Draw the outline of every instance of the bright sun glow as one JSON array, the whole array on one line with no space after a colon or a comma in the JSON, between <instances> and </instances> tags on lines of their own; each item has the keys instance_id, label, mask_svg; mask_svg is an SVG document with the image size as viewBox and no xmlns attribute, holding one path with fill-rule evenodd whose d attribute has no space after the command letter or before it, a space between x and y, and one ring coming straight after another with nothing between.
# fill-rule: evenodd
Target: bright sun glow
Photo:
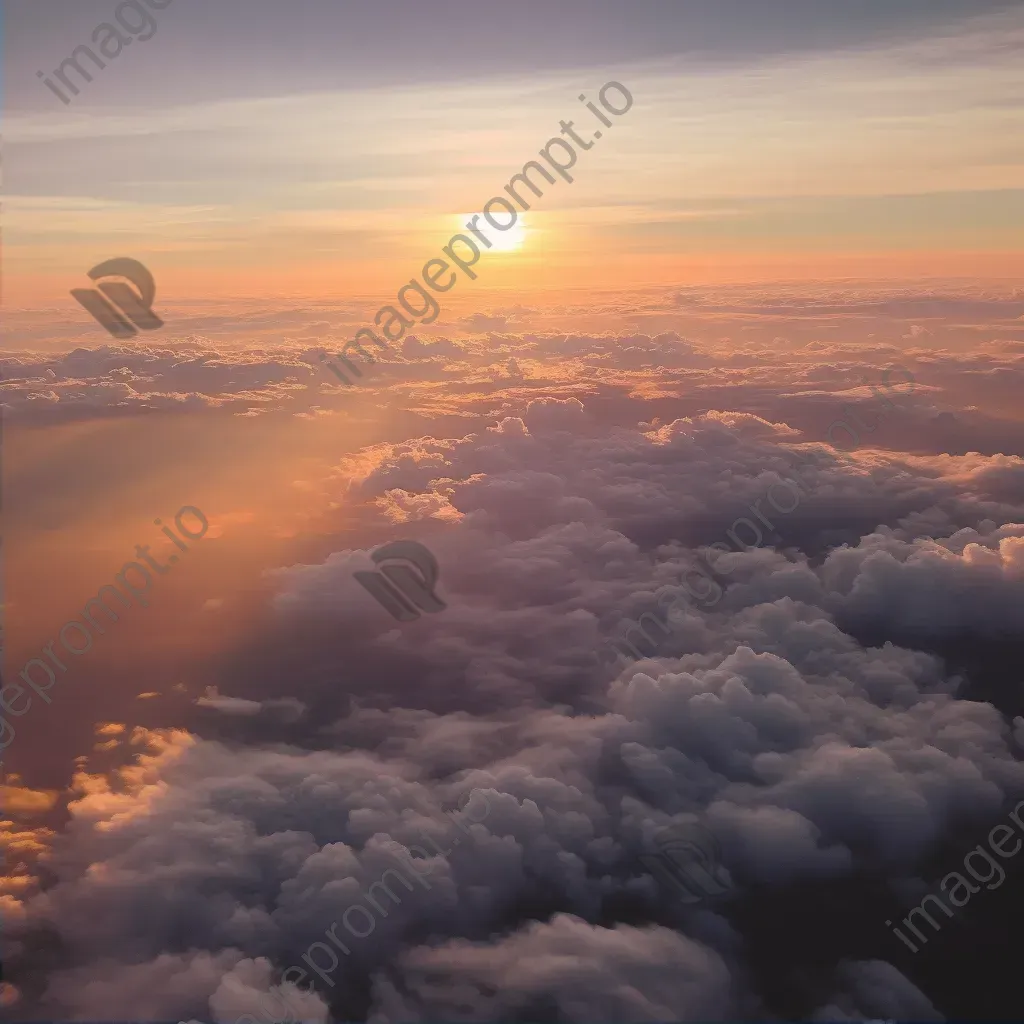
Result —
<instances>
[{"instance_id":1,"label":"bright sun glow","mask_svg":"<svg viewBox=\"0 0 1024 1024\"><path fill-rule=\"evenodd\" d=\"M476 228L492 243L489 250L480 242L482 252L509 252L521 250L526 241L528 232L523 213L519 212L517 219L507 230L502 231L493 227L481 215ZM503 224L508 222L509 216L505 210L495 210L493 214L496 223ZM464 226L471 220L473 215L459 215L458 219L462 231L472 238L472 233Z\"/></svg>"}]
</instances>

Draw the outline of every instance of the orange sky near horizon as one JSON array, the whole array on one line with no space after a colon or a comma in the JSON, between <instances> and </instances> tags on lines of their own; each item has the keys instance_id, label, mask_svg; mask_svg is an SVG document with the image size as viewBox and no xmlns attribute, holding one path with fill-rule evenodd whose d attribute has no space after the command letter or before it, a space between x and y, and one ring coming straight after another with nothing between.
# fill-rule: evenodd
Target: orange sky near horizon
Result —
<instances>
[{"instance_id":1,"label":"orange sky near horizon","mask_svg":"<svg viewBox=\"0 0 1024 1024\"><path fill-rule=\"evenodd\" d=\"M270 297L387 300L450 240L462 211L480 209L508 183L568 122L590 148L578 151L571 184L558 177L530 202L522 247L484 254L476 281L463 281L443 298L455 309L514 297L526 305L568 290L895 276L1014 278L1024 273L1024 104L1006 99L1024 91L1024 73L1005 39L1024 33L1024 14L1009 12L966 22L955 36L943 33L830 53L778 57L707 69L654 60L571 73L564 70L415 86L395 84L301 95L207 100L145 109L12 111L5 132L25 188L13 187L7 201L5 300L11 308L75 306L68 290L82 285L88 268L115 256L128 255L151 267L159 300L185 305L205 299ZM595 99L606 81L622 82L634 104L605 128L577 96Z\"/></svg>"}]
</instances>

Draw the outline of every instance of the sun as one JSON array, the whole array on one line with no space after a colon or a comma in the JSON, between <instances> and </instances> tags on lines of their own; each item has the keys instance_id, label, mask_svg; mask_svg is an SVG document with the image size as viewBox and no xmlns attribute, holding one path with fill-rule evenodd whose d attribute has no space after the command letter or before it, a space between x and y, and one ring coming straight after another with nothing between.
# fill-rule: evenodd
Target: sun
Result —
<instances>
[{"instance_id":1,"label":"sun","mask_svg":"<svg viewBox=\"0 0 1024 1024\"><path fill-rule=\"evenodd\" d=\"M514 252L522 249L526 242L529 230L524 220L524 216L520 211L515 222L504 231L492 226L481 215L476 227L492 245L489 249L481 242L481 252ZM475 215L459 215L458 219L462 231L479 242L472 233L466 229L466 225ZM494 217L497 224L507 223L508 215L503 211L497 211Z\"/></svg>"}]
</instances>

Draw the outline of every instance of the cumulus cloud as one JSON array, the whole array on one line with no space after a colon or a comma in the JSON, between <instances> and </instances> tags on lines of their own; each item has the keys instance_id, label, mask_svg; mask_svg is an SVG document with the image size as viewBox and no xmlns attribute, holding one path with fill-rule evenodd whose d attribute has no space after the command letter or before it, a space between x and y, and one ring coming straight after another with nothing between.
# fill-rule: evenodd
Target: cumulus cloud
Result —
<instances>
[{"instance_id":1,"label":"cumulus cloud","mask_svg":"<svg viewBox=\"0 0 1024 1024\"><path fill-rule=\"evenodd\" d=\"M210 709L227 716L247 718L265 715L274 717L286 722L296 722L305 712L305 706L297 699L293 697L255 701L221 694L216 686L206 687L204 696L197 698L195 703L198 707Z\"/></svg>"},{"instance_id":2,"label":"cumulus cloud","mask_svg":"<svg viewBox=\"0 0 1024 1024\"><path fill-rule=\"evenodd\" d=\"M436 948L422 948L404 955L395 971L399 984L383 979L377 982L371 1021L502 1020L541 1016L545 1007L558 1006L560 1019L575 1022L644 1022L654 1020L700 1021L733 1019L737 1009L727 966L718 954L666 928L596 927L570 915L555 915L549 923L535 923L494 944L453 941Z\"/></svg>"},{"instance_id":3,"label":"cumulus cloud","mask_svg":"<svg viewBox=\"0 0 1024 1024\"><path fill-rule=\"evenodd\" d=\"M940 1021L944 1019L923 993L890 964L880 961L844 962L836 973L841 990L837 999L814 1014L812 1020L831 1021L878 1019L929 1021Z\"/></svg>"},{"instance_id":4,"label":"cumulus cloud","mask_svg":"<svg viewBox=\"0 0 1024 1024\"><path fill-rule=\"evenodd\" d=\"M897 362L890 345L837 340L785 353L693 341L669 329L659 334L521 333L514 366L530 364L529 381L511 380L508 338L461 342L415 338L369 388L397 388L430 420L433 401L479 416L483 426L382 441L343 458L317 486L347 510L345 532L326 551L268 572L272 594L261 631L190 707L188 728L133 731L137 761L103 773L78 772L62 834L13 827L4 834L20 865L5 882L5 958L24 967L23 1003L56 1019L134 1018L231 1021L283 1002L306 1020L634 1020L939 1018L941 1002L925 979L909 980L883 920L907 912L903 894L930 878L930 857L989 826L1006 802L1024 796L1019 699L1005 685L1024 627L1024 461L1018 452L946 451L937 436L956 373L967 373L966 393L994 396L1021 372L1014 349L962 355L936 348L911 359L916 381L878 395L869 358ZM399 537L425 542L438 559L445 612L398 626L354 579L376 545ZM694 907L672 900L642 860L660 828L696 822L713 832L734 891L728 900ZM940 300L979 320L1017 313L1008 300L864 295L816 302L821 316L923 319ZM296 982L285 974L389 872L407 875L367 934L334 948L338 966ZM697 588L637 662L608 670L594 654L627 622L663 610L662 594L683 580ZM174 366L161 354L159 374L210 382L210 396L268 388L268 364L191 356ZM114 350L90 357L120 404L149 391L153 352L131 362ZM775 318L789 308L784 296L686 296L676 309ZM457 396L440 394L435 380L457 367L471 377ZM790 962L785 999L765 966L773 954ZM840 444L827 428L840 418L858 428L859 442ZM809 936L790 930L785 913L809 904ZM47 963L35 969L26 951L50 942ZM122 739L115 722L102 724L97 736ZM983 428L959 404L955 422Z\"/></svg>"}]
</instances>

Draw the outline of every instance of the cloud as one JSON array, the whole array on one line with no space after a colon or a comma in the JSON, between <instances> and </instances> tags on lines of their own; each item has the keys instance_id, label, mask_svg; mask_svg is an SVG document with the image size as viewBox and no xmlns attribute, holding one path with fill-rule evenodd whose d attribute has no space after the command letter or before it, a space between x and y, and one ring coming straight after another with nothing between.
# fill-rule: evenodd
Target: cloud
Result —
<instances>
[{"instance_id":1,"label":"cloud","mask_svg":"<svg viewBox=\"0 0 1024 1024\"><path fill-rule=\"evenodd\" d=\"M880 961L843 962L836 974L841 988L841 994L830 1004L820 1009L811 1019L823 1021L878 1019L910 1019L924 1021L940 1021L944 1019L923 993L890 964Z\"/></svg>"},{"instance_id":2,"label":"cloud","mask_svg":"<svg viewBox=\"0 0 1024 1024\"><path fill-rule=\"evenodd\" d=\"M236 1019L267 997L301 1003L307 1019L599 1020L932 1017L942 1009L934 974L908 981L882 921L906 911L899 897L925 877L936 853L985 828L1006 802L1024 796L1015 690L1024 601L1024 458L1009 450L946 452L948 433L1013 437L1010 412L970 410L977 395L997 404L1021 373L1015 349L914 353L915 387L872 388L895 358L890 345L842 341L783 352L690 340L672 331L652 335L522 331L514 359L530 366L529 383L508 381L509 339L418 341L365 386L416 409L421 432L392 435L342 457L308 488L345 508L344 528L269 572L258 635L233 637L206 691L184 710L182 728L132 730L133 764L75 775L68 825L59 835L14 826L4 834L21 867L5 883L5 958L25 973L28 1010L62 1018ZM696 909L671 900L640 858L661 828L695 821L714 832L736 896ZM380 542L419 539L438 557L444 612L398 626L353 578ZM396 900L313 993L293 990L281 976L390 869L409 865L415 852L425 881ZM711 581L642 659L609 675L593 656L625 621L658 610L661 590L699 572ZM71 362L141 394L142 368L113 350ZM204 378L232 395L231 369L192 356L177 367L160 354L161 373ZM459 834L444 813L472 796L487 803L487 819ZM243 360L238 393L264 385L269 363ZM781 514L769 499L789 480L800 501ZM828 430L839 418L857 427L859 442ZM773 955L785 962L785 1001L772 974ZM42 942L49 956L42 968L27 954ZM729 546L708 564L706 545Z\"/></svg>"},{"instance_id":3,"label":"cloud","mask_svg":"<svg viewBox=\"0 0 1024 1024\"><path fill-rule=\"evenodd\" d=\"M306 709L302 702L293 697L259 701L255 701L221 695L216 686L208 686L205 695L196 699L195 703L198 707L210 709L231 717L247 718L268 715L284 722L293 722L302 717Z\"/></svg>"},{"instance_id":4,"label":"cloud","mask_svg":"<svg viewBox=\"0 0 1024 1024\"><path fill-rule=\"evenodd\" d=\"M567 1020L600 1022L668 1020L690 1021L734 1019L737 1009L728 968L719 954L666 928L598 927L568 915L555 915L549 923L536 923L496 943L453 941L436 948L423 948L404 955L394 972L398 983L380 979L376 985L374 1009L377 1020L425 1021L443 1019L503 1020L539 1015L541 1005L556 1005Z\"/></svg>"},{"instance_id":5,"label":"cloud","mask_svg":"<svg viewBox=\"0 0 1024 1024\"><path fill-rule=\"evenodd\" d=\"M475 313L469 316L459 318L457 322L467 330L472 332L505 331L509 325L516 322L514 316L504 315L491 315L483 313Z\"/></svg>"},{"instance_id":6,"label":"cloud","mask_svg":"<svg viewBox=\"0 0 1024 1024\"><path fill-rule=\"evenodd\" d=\"M0 798L5 814L27 817L39 816L53 808L57 801L59 794L53 791L36 790L18 785L5 784L0 786Z\"/></svg>"}]
</instances>

